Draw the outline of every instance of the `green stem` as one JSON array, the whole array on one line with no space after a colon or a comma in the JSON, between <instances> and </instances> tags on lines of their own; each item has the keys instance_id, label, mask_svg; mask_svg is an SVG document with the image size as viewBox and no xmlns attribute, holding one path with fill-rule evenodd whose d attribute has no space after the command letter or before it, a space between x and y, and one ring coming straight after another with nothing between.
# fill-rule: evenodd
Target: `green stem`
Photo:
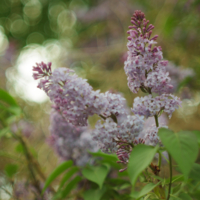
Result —
<instances>
[{"instance_id":1,"label":"green stem","mask_svg":"<svg viewBox=\"0 0 200 200\"><path fill-rule=\"evenodd\" d=\"M170 154L168 152L169 158L169 163L170 175L170 179L168 193L167 200L169 200L171 191L172 179L172 159Z\"/></svg>"},{"instance_id":2,"label":"green stem","mask_svg":"<svg viewBox=\"0 0 200 200\"><path fill-rule=\"evenodd\" d=\"M155 121L156 123L156 127L159 127L158 117L157 113L155 116L154 114Z\"/></svg>"},{"instance_id":3,"label":"green stem","mask_svg":"<svg viewBox=\"0 0 200 200\"><path fill-rule=\"evenodd\" d=\"M159 170L161 166L161 164L162 156L160 151L159 153L158 151L159 156L158 163Z\"/></svg>"}]
</instances>

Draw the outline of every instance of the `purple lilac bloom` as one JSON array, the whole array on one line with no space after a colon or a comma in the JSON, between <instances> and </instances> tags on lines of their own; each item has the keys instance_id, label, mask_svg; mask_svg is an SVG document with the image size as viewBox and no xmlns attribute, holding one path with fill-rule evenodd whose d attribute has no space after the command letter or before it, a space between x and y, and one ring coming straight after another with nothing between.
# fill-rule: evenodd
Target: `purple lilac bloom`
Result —
<instances>
[{"instance_id":1,"label":"purple lilac bloom","mask_svg":"<svg viewBox=\"0 0 200 200\"><path fill-rule=\"evenodd\" d=\"M158 118L163 111L171 118L172 114L181 104L180 99L170 93L173 87L167 69L168 61L163 60L162 48L155 46L158 35L151 37L153 26L152 24L148 25L149 21L145 19L145 15L140 11L135 11L131 21L133 25L129 27L128 48L128 56L124 68L127 76L129 89L136 94L140 88L147 96L134 98L132 111L136 116L129 115L125 99L120 95L109 92L103 93L96 91L88 84L86 80L79 77L72 70L64 68L59 68L51 72L51 64L47 64L42 63L33 68L34 72L33 77L36 79L41 79L38 87L46 92L55 106L51 116L51 134L50 142L60 156L64 159L73 159L79 166L87 160L86 148L94 149L95 145L91 142L90 131L86 128L82 127L87 125L88 117L97 114L103 119L97 122L93 134L93 139L98 142L100 148L103 152L110 153L116 153L120 163L128 164L130 153L136 144L140 144L155 145L160 143L157 133L159 128L163 126L158 124L159 120L156 121L156 125L150 126L144 129L144 118L153 117Z\"/></svg>"},{"instance_id":2,"label":"purple lilac bloom","mask_svg":"<svg viewBox=\"0 0 200 200\"><path fill-rule=\"evenodd\" d=\"M136 137L140 134L143 129L143 124L144 122L143 117L137 115L133 116L128 115L126 119L120 124L115 123L111 118L109 118L104 121L99 120L96 125L93 133L95 137L93 137L95 141L98 141L99 146L102 151L108 153L113 153L117 151L117 145L120 141L124 141L127 143L133 143Z\"/></svg>"},{"instance_id":3,"label":"purple lilac bloom","mask_svg":"<svg viewBox=\"0 0 200 200\"><path fill-rule=\"evenodd\" d=\"M142 97L136 97L134 100L133 106L132 110L134 114L145 116L146 118L151 117L155 115L161 113L159 112L163 111L168 114L169 118L171 118L172 114L181 104L181 102L179 98L170 94L163 94L160 96L158 96L154 98L152 97L154 96L150 95Z\"/></svg>"},{"instance_id":4,"label":"purple lilac bloom","mask_svg":"<svg viewBox=\"0 0 200 200\"><path fill-rule=\"evenodd\" d=\"M50 145L54 148L56 152L62 160L67 160L72 159L75 163L77 165L81 166L87 163L90 158L88 151L97 151L96 144L92 139L91 132L88 128L84 127L78 127L73 125L66 121L64 117L57 111L53 110L51 114L51 124L50 128L51 134L50 138L48 140Z\"/></svg>"},{"instance_id":5,"label":"purple lilac bloom","mask_svg":"<svg viewBox=\"0 0 200 200\"><path fill-rule=\"evenodd\" d=\"M21 121L16 122L11 125L11 131L15 133L20 133L24 136L28 138L30 137L32 132L33 132L34 128L32 124L28 121L23 120L19 120Z\"/></svg>"},{"instance_id":6,"label":"purple lilac bloom","mask_svg":"<svg viewBox=\"0 0 200 200\"><path fill-rule=\"evenodd\" d=\"M128 85L130 89L133 93L137 93L140 88L147 92L151 91L159 94L164 93L168 93L170 88L174 87L169 83L170 79L164 69L168 62L163 60L162 51L161 47L155 47L156 42L155 41L158 36L155 36L151 38L152 30L154 27L152 24L148 25L149 21L145 19L145 15L140 11L136 11L133 16L131 22L134 25L129 27L130 30L126 33L130 34L127 45L128 49L128 57L124 67L128 80Z\"/></svg>"},{"instance_id":7,"label":"purple lilac bloom","mask_svg":"<svg viewBox=\"0 0 200 200\"><path fill-rule=\"evenodd\" d=\"M52 196L48 188L46 191L45 191L43 196L41 196L36 188L32 182L22 180L15 183L13 189L13 196L15 199L24 200L48 200L52 199ZM41 183L40 182L39 186L42 192L43 186L43 184Z\"/></svg>"},{"instance_id":8,"label":"purple lilac bloom","mask_svg":"<svg viewBox=\"0 0 200 200\"><path fill-rule=\"evenodd\" d=\"M124 114L125 112L124 104L125 100L123 97L118 94L113 94L109 92L104 93L100 93L100 91L93 91L92 87L87 83L87 80L81 78L74 74L74 71L66 68L58 68L53 72L46 70L47 66L43 63L37 65L37 67L34 67L34 71L33 77L36 79L45 77L41 79L38 85L39 88L44 90L50 98L53 103L58 107L62 113L63 117L70 123L77 126L87 126L87 120L89 116L96 114L101 115L104 117L108 117L112 115L118 116L120 114ZM45 72L48 71L48 74Z\"/></svg>"}]
</instances>

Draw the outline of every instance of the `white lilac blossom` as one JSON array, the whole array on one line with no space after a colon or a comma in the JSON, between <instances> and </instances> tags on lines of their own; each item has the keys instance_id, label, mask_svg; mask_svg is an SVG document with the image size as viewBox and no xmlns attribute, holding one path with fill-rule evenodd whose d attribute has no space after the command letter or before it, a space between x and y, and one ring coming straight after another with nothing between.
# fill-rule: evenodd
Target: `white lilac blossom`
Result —
<instances>
[{"instance_id":1,"label":"white lilac blossom","mask_svg":"<svg viewBox=\"0 0 200 200\"><path fill-rule=\"evenodd\" d=\"M64 117L57 111L53 110L51 114L51 124L50 128L51 134L50 138L48 140L49 144L54 148L59 157L63 160L67 160L72 159L75 163L77 165L81 166L87 163L90 158L88 151L95 151L97 150L95 141L92 140L92 137L90 133L91 132L88 128L84 127L78 127L73 125L66 121Z\"/></svg>"},{"instance_id":2,"label":"white lilac blossom","mask_svg":"<svg viewBox=\"0 0 200 200\"><path fill-rule=\"evenodd\" d=\"M104 152L109 153L113 153L117 151L117 144L123 141L127 143L133 143L138 135L140 134L143 129L143 124L144 122L143 117L137 115L133 116L128 115L126 119L120 124L115 123L111 118L109 118L104 121L99 120L96 125L93 133L94 135L93 139L98 142L100 149Z\"/></svg>"},{"instance_id":3,"label":"white lilac blossom","mask_svg":"<svg viewBox=\"0 0 200 200\"><path fill-rule=\"evenodd\" d=\"M180 106L181 102L179 98L170 94L163 94L160 96L156 96L154 99L152 95L150 95L142 97L136 97L134 100L133 106L132 110L134 114L145 116L146 118L154 116L158 114L162 111L163 111L168 114L169 118L171 118L173 112Z\"/></svg>"}]
</instances>

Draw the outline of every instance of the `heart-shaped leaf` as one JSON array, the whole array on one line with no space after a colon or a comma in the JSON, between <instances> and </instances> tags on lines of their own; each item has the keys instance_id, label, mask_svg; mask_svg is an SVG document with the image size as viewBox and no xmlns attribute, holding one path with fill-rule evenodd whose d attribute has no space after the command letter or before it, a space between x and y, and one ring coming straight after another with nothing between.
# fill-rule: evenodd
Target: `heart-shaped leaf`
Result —
<instances>
[{"instance_id":1,"label":"heart-shaped leaf","mask_svg":"<svg viewBox=\"0 0 200 200\"><path fill-rule=\"evenodd\" d=\"M96 190L92 189L88 190L85 192L84 191L83 197L84 195L84 200L100 200L103 195L106 191L106 187L105 186L101 188L103 189L94 189Z\"/></svg>"},{"instance_id":2,"label":"heart-shaped leaf","mask_svg":"<svg viewBox=\"0 0 200 200\"><path fill-rule=\"evenodd\" d=\"M175 133L168 129L162 128L160 129L159 130L159 136L162 142L167 150L171 155L178 165L185 178L187 178L190 172L197 157L198 153L198 146L197 139L194 133L193 133L189 131L181 131L177 133Z\"/></svg>"},{"instance_id":3,"label":"heart-shaped leaf","mask_svg":"<svg viewBox=\"0 0 200 200\"><path fill-rule=\"evenodd\" d=\"M158 149L158 147L147 146L142 144L135 146L132 151L129 159L128 170L129 176L131 180L131 183L134 185L139 175L144 169L148 167L148 166L151 162Z\"/></svg>"},{"instance_id":4,"label":"heart-shaped leaf","mask_svg":"<svg viewBox=\"0 0 200 200\"><path fill-rule=\"evenodd\" d=\"M88 167L83 169L82 172L83 176L89 180L98 184L101 190L104 181L109 171L109 167L102 165L103 166L92 167Z\"/></svg>"},{"instance_id":5,"label":"heart-shaped leaf","mask_svg":"<svg viewBox=\"0 0 200 200\"><path fill-rule=\"evenodd\" d=\"M196 131L191 131L196 135L199 147L200 147L200 131L194 130Z\"/></svg>"},{"instance_id":6,"label":"heart-shaped leaf","mask_svg":"<svg viewBox=\"0 0 200 200\"><path fill-rule=\"evenodd\" d=\"M190 179L191 178L194 180L200 181L200 165L196 163L195 162L189 175Z\"/></svg>"}]
</instances>

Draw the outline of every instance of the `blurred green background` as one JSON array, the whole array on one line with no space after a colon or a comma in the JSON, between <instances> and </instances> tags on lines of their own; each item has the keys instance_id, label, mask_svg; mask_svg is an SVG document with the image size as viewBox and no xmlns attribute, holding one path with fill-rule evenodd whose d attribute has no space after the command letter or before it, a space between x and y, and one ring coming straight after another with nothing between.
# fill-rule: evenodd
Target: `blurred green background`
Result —
<instances>
[{"instance_id":1,"label":"blurred green background","mask_svg":"<svg viewBox=\"0 0 200 200\"><path fill-rule=\"evenodd\" d=\"M49 115L51 108L51 104L44 92L37 88L37 82L32 79L32 66L41 61L47 62L51 61L54 69L58 67L68 67L73 69L82 77L87 79L94 89L99 89L103 92L111 89L122 92L131 108L133 100L137 95L131 93L127 85L127 79L123 69L126 56L127 31L130 24L130 18L135 10L142 10L150 21L155 27L153 33L159 35L158 41L158 45L162 47L164 58L172 62L181 69L189 68L194 71L195 75L186 85L182 85L177 92L178 96L186 86L192 97L183 101L182 108L175 112L169 123L169 127L175 130L200 130L200 59L199 55L200 51L200 0L142 0L62 0L0 0L0 88L6 90L17 99L17 101L23 110L25 117L31 124L31 135L27 140L33 149L46 174L49 174L59 161L53 151L45 141L49 134ZM0 171L4 169L7 164L13 162L13 159L9 157L12 152L18 152L17 142L9 140L9 136L1 138L0 143L1 149L9 154L0 156ZM19 177L26 176L26 166L21 165ZM23 157L20 153L15 156L16 162L25 162ZM0 129L4 126L0 122Z\"/></svg>"}]
</instances>

